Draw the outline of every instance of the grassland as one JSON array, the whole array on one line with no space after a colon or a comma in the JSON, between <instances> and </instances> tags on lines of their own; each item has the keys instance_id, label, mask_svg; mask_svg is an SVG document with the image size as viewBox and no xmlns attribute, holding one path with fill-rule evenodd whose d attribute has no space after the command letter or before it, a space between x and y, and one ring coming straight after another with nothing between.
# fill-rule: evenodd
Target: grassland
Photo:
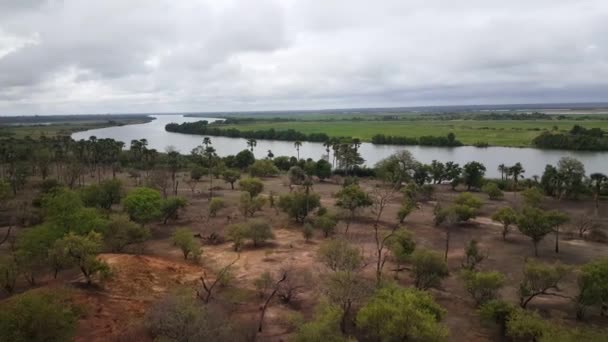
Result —
<instances>
[{"instance_id":1,"label":"grassland","mask_svg":"<svg viewBox=\"0 0 608 342\"><path fill-rule=\"evenodd\" d=\"M458 120L441 121L441 120L390 121L308 121L272 122L259 122L238 124L222 125L223 128L235 128L243 131L268 129L273 128L277 130L293 129L307 134L312 133L325 133L331 136L350 136L366 141L370 141L373 135L378 134L397 136L418 137L428 135L436 136L443 135L453 132L460 141L467 145L472 145L478 142L485 142L495 146L513 146L517 147L530 146L532 139L538 135L544 130L552 130L567 131L577 124L587 128L601 128L608 131L608 121L604 120Z\"/></svg>"},{"instance_id":2,"label":"grassland","mask_svg":"<svg viewBox=\"0 0 608 342\"><path fill-rule=\"evenodd\" d=\"M143 123L149 121L149 119L135 118L133 119L107 120L93 121L89 120L66 122L47 124L21 125L4 125L0 126L0 138L5 137L23 138L27 136L34 138L39 138L42 134L48 137L53 136L65 136L70 135L75 132L106 127Z\"/></svg>"}]
</instances>

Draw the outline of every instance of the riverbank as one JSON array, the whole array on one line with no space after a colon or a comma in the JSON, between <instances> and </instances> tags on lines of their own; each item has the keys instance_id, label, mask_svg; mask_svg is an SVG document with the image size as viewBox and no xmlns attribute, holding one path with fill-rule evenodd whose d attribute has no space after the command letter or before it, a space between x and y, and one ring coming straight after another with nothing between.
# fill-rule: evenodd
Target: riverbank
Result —
<instances>
[{"instance_id":1,"label":"riverbank","mask_svg":"<svg viewBox=\"0 0 608 342\"><path fill-rule=\"evenodd\" d=\"M87 120L77 119L72 121L45 123L18 123L0 126L0 138L10 137L21 138L28 136L34 138L38 138L43 135L48 137L53 136L70 136L74 133L96 129L148 123L155 119L149 116L138 116L133 118L125 118L106 120Z\"/></svg>"}]
</instances>

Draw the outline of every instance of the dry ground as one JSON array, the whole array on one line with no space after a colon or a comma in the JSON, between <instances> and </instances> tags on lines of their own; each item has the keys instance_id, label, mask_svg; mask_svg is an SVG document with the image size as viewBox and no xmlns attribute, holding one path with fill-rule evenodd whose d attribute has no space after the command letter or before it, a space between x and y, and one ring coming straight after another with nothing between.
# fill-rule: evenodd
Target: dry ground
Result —
<instances>
[{"instance_id":1,"label":"dry ground","mask_svg":"<svg viewBox=\"0 0 608 342\"><path fill-rule=\"evenodd\" d=\"M143 255L121 254L104 254L99 257L108 262L112 268L113 276L98 287L90 288L75 286L75 299L86 308L78 329L77 341L101 341L114 340L147 341L141 322L148 306L163 295L178 288L191 290L195 300L195 289L200 287L199 277L203 275L212 280L216 271L234 260L238 254L233 250L230 242L214 245L203 245L201 264L183 260L182 254L170 241L171 232L180 227L190 228L194 234L222 233L230 223L244 221L238 211L238 190L230 190L230 186L217 179L215 195L224 198L228 205L216 218L207 218L207 182L201 182L193 194L189 188L180 188L179 194L187 197L190 203L175 223L152 225L153 238L143 246ZM229 285L218 289L215 300L228 303L235 318L256 321L262 302L253 285L253 280L266 271L277 274L285 268L308 275L309 279L296 301L287 305L273 303L267 313L263 333L258 335L260 341L278 341L287 339L294 329L288 322L290 316L298 313L309 319L321 295L322 274L327 271L316 259L316 251L324 239L319 231L309 243L302 238L301 227L273 208L266 207L256 218L266 219L274 229L275 239L260 248L245 247L231 270L233 279ZM532 243L514 228L506 241L502 241L500 233L502 227L489 219L492 213L502 206L511 205L519 208L521 199L518 194L508 192L502 201L489 201L485 195L478 194L485 202L480 215L474 221L453 229L448 260L451 275L443 281L441 288L431 291L437 300L448 311L444 322L450 329L451 341L493 341L498 339L494 330L482 326L476 313L474 303L466 292L458 276L465 244L472 239L476 239L487 258L480 267L485 270L497 270L505 274L508 280L501 294L506 299L517 303L517 289L525 259L533 257ZM443 252L445 237L444 231L433 226L433 207L436 202L449 203L459 193L438 185L433 201L424 203L406 219L404 226L413 233L418 246ZM548 262L559 261L566 264L579 265L608 254L608 245L577 239L562 239L559 255L553 252L554 236L547 236L540 246L540 259ZM339 224L337 238L346 238L361 246L370 263L361 273L372 280L374 276L373 253L374 243L368 210L352 223L348 235L344 235L344 223ZM530 307L563 324L574 325L574 307L568 299L542 296L531 302ZM574 216L587 214L592 207L591 201L559 201L547 200L547 208L563 210ZM341 188L336 183L327 182L314 184L314 191L321 195L323 205L335 211L333 194ZM281 177L265 179L264 195L288 193L289 189ZM382 218L384 226L389 227L396 223L396 215L401 199L400 194L390 202ZM63 273L56 282L49 277L43 279L42 286L54 286L62 282L76 285L81 279L76 271ZM576 280L574 275L567 279L562 289L563 295L574 296L576 289ZM414 283L406 271L399 273L398 282L405 287ZM590 323L607 326L608 319L595 314ZM385 268L386 278L393 278L394 265L389 262ZM371 192L375 184L365 180L362 185ZM127 186L133 186L133 181L122 175ZM608 216L607 207L603 204L600 214Z\"/></svg>"}]
</instances>

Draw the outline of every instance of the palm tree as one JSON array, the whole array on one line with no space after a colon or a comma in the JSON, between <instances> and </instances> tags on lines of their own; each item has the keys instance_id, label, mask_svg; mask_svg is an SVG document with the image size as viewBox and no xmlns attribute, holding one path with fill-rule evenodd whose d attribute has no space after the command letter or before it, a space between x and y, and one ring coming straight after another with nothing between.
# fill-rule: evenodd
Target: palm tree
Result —
<instances>
[{"instance_id":1,"label":"palm tree","mask_svg":"<svg viewBox=\"0 0 608 342\"><path fill-rule=\"evenodd\" d=\"M515 185L515 187L517 187L519 176L524 173L525 173L525 170L519 161L516 164L508 168L509 174L510 174L514 177L513 178Z\"/></svg>"},{"instance_id":2,"label":"palm tree","mask_svg":"<svg viewBox=\"0 0 608 342\"><path fill-rule=\"evenodd\" d=\"M598 215L599 203L599 197L603 184L608 181L608 177L605 175L601 173L592 173L590 176L590 184L592 188L594 196L595 206L595 213L596 217Z\"/></svg>"},{"instance_id":3,"label":"palm tree","mask_svg":"<svg viewBox=\"0 0 608 342\"><path fill-rule=\"evenodd\" d=\"M504 180L504 174L506 173L507 167L506 168L505 164L501 164L498 166L498 170L501 174L501 180L505 181Z\"/></svg>"},{"instance_id":4,"label":"palm tree","mask_svg":"<svg viewBox=\"0 0 608 342\"><path fill-rule=\"evenodd\" d=\"M203 142L203 146L204 144L205 148L210 147L208 146L212 144L212 143L210 138L208 137L204 137Z\"/></svg>"},{"instance_id":5,"label":"palm tree","mask_svg":"<svg viewBox=\"0 0 608 342\"><path fill-rule=\"evenodd\" d=\"M270 150L268 150L268 154L267 155L268 159L273 159L274 155L272 151Z\"/></svg>"},{"instance_id":6,"label":"palm tree","mask_svg":"<svg viewBox=\"0 0 608 342\"><path fill-rule=\"evenodd\" d=\"M354 138L352 141L353 146L356 152L357 150L358 152L358 150L361 145L361 140L358 138Z\"/></svg>"},{"instance_id":7,"label":"palm tree","mask_svg":"<svg viewBox=\"0 0 608 342\"><path fill-rule=\"evenodd\" d=\"M294 143L294 145L297 151L297 157L298 161L300 159L299 156L299 150L302 145L302 142L298 140L297 139Z\"/></svg>"},{"instance_id":8,"label":"palm tree","mask_svg":"<svg viewBox=\"0 0 608 342\"><path fill-rule=\"evenodd\" d=\"M254 147L257 146L257 142L256 139L251 138L247 140L247 145L250 149L252 153L254 151Z\"/></svg>"},{"instance_id":9,"label":"palm tree","mask_svg":"<svg viewBox=\"0 0 608 342\"><path fill-rule=\"evenodd\" d=\"M323 144L323 145L325 148L327 155L328 162L330 159L330 148L332 145L331 140L327 139Z\"/></svg>"}]
</instances>

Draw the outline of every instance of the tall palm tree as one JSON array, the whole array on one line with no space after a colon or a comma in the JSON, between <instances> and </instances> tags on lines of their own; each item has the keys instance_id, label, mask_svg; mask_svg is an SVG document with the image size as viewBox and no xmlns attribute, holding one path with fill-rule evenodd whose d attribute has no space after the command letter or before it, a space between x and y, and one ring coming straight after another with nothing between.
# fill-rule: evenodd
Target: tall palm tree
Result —
<instances>
[{"instance_id":1,"label":"tall palm tree","mask_svg":"<svg viewBox=\"0 0 608 342\"><path fill-rule=\"evenodd\" d=\"M274 155L272 151L270 150L268 150L268 154L267 155L268 159L273 159Z\"/></svg>"},{"instance_id":2,"label":"tall palm tree","mask_svg":"<svg viewBox=\"0 0 608 342\"><path fill-rule=\"evenodd\" d=\"M250 149L252 153L254 151L254 147L257 146L257 142L256 139L251 138L247 140L247 145Z\"/></svg>"},{"instance_id":3,"label":"tall palm tree","mask_svg":"<svg viewBox=\"0 0 608 342\"><path fill-rule=\"evenodd\" d=\"M599 196L603 185L608 181L608 177L605 175L601 173L592 173L589 178L590 178L590 184L592 188L594 196L595 206L595 213L596 217L598 215L599 203Z\"/></svg>"},{"instance_id":4,"label":"tall palm tree","mask_svg":"<svg viewBox=\"0 0 608 342\"><path fill-rule=\"evenodd\" d=\"M501 180L505 181L504 180L504 175L506 171L507 167L506 168L505 164L501 164L498 166L498 170L501 174Z\"/></svg>"},{"instance_id":5,"label":"tall palm tree","mask_svg":"<svg viewBox=\"0 0 608 342\"><path fill-rule=\"evenodd\" d=\"M209 145L212 145L211 139L208 137L204 137L203 142L203 146L204 144L205 148L209 147Z\"/></svg>"},{"instance_id":6,"label":"tall palm tree","mask_svg":"<svg viewBox=\"0 0 608 342\"><path fill-rule=\"evenodd\" d=\"M299 150L302 145L302 142L298 140L297 139L294 143L294 145L297 151L297 157L298 161L300 159L299 154Z\"/></svg>"},{"instance_id":7,"label":"tall palm tree","mask_svg":"<svg viewBox=\"0 0 608 342\"><path fill-rule=\"evenodd\" d=\"M525 173L525 170L519 161L516 164L508 168L509 174L512 175L515 186L517 187L519 176L524 173Z\"/></svg>"},{"instance_id":8,"label":"tall palm tree","mask_svg":"<svg viewBox=\"0 0 608 342\"><path fill-rule=\"evenodd\" d=\"M331 140L327 139L323 144L323 145L325 148L327 155L327 159L329 162L330 158L330 148L332 145Z\"/></svg>"}]
</instances>

